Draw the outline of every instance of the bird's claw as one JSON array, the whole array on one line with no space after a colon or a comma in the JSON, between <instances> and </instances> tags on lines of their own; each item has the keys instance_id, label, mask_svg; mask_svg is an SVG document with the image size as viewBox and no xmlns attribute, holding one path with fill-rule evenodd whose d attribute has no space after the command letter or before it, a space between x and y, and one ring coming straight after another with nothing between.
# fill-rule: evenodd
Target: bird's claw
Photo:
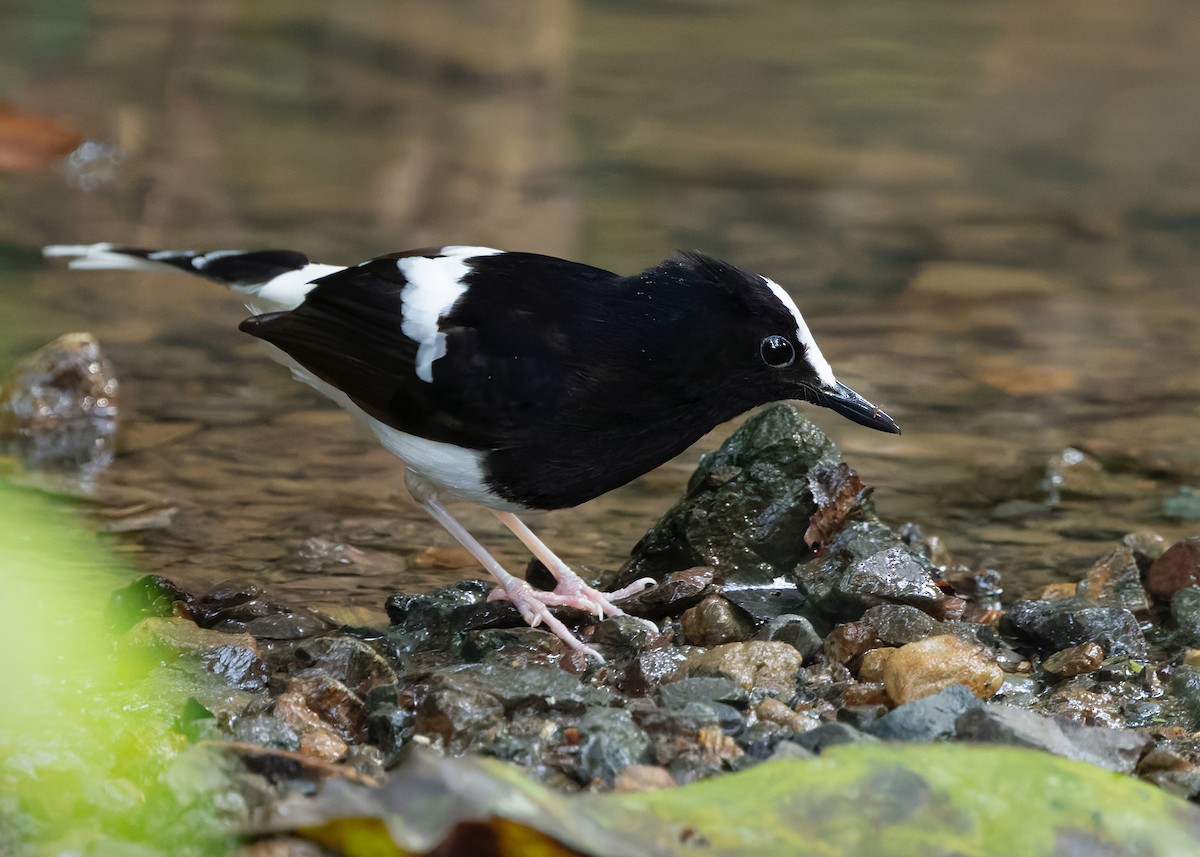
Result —
<instances>
[{"instance_id":1,"label":"bird's claw","mask_svg":"<svg viewBox=\"0 0 1200 857\"><path fill-rule=\"evenodd\" d=\"M495 588L488 596L488 601L509 600L532 628L543 624L570 647L602 663L604 659L597 651L584 644L550 612L550 607L564 606L585 611L596 616L598 620L613 616L627 615L613 601L641 591L656 581L647 577L613 593L602 593L589 586L576 576L560 580L553 591L537 590L522 579L514 579L508 584ZM659 633L658 627L648 620L636 618L655 634Z\"/></svg>"}]
</instances>

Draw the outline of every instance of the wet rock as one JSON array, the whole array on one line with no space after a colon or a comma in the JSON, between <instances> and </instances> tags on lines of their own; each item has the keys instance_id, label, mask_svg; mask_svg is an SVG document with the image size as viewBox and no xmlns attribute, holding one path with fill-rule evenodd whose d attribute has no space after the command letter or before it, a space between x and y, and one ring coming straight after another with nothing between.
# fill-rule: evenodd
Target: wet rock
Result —
<instances>
[{"instance_id":1,"label":"wet rock","mask_svg":"<svg viewBox=\"0 0 1200 857\"><path fill-rule=\"evenodd\" d=\"M1200 588L1189 587L1178 590L1173 596L1171 602L1171 612L1177 628L1180 641L1187 645L1195 646L1200 645Z\"/></svg>"},{"instance_id":2,"label":"wet rock","mask_svg":"<svg viewBox=\"0 0 1200 857\"><path fill-rule=\"evenodd\" d=\"M556 663L570 652L563 641L540 628L518 627L514 628L495 628L472 630L463 635L462 658L469 662L495 662L513 665L551 665Z\"/></svg>"},{"instance_id":3,"label":"wet rock","mask_svg":"<svg viewBox=\"0 0 1200 857\"><path fill-rule=\"evenodd\" d=\"M1165 516L1185 520L1200 520L1200 492L1189 486L1181 486L1175 494L1164 498L1162 505L1162 511Z\"/></svg>"},{"instance_id":4,"label":"wet rock","mask_svg":"<svg viewBox=\"0 0 1200 857\"><path fill-rule=\"evenodd\" d=\"M1181 709L1189 721L1188 727L1192 730L1200 729L1200 667L1183 664L1175 668L1168 686L1169 692L1175 707Z\"/></svg>"},{"instance_id":5,"label":"wet rock","mask_svg":"<svg viewBox=\"0 0 1200 857\"><path fill-rule=\"evenodd\" d=\"M869 650L863 654L859 663L856 676L860 682L882 683L883 679L883 670L886 663L895 653L897 649L890 647L882 647Z\"/></svg>"},{"instance_id":6,"label":"wet rock","mask_svg":"<svg viewBox=\"0 0 1200 857\"><path fill-rule=\"evenodd\" d=\"M776 698L768 697L757 704L754 709L756 717L761 721L774 723L784 728L791 733L800 733L809 731L820 725L820 720L808 714L798 712Z\"/></svg>"},{"instance_id":7,"label":"wet rock","mask_svg":"<svg viewBox=\"0 0 1200 857\"><path fill-rule=\"evenodd\" d=\"M1059 651L1047 658L1043 664L1043 669L1048 676L1058 679L1070 678L1090 673L1099 669L1104 659L1104 650L1098 643L1090 642Z\"/></svg>"},{"instance_id":8,"label":"wet rock","mask_svg":"<svg viewBox=\"0 0 1200 857\"><path fill-rule=\"evenodd\" d=\"M118 414L117 383L113 370L95 338L89 333L70 333L62 336L20 361L0 382L0 450L16 456L28 469L64 472L89 479L110 465L114 456Z\"/></svg>"},{"instance_id":9,"label":"wet rock","mask_svg":"<svg viewBox=\"0 0 1200 857\"><path fill-rule=\"evenodd\" d=\"M887 646L899 646L926 638L938 632L939 623L917 608L906 605L884 604L867 609L861 620L875 630L878 640Z\"/></svg>"},{"instance_id":10,"label":"wet rock","mask_svg":"<svg viewBox=\"0 0 1200 857\"><path fill-rule=\"evenodd\" d=\"M653 620L668 616L678 615L688 608L698 603L713 590L714 569L706 565L668 573L657 585L622 600L620 607L628 614ZM625 585L637 578L626 580Z\"/></svg>"},{"instance_id":11,"label":"wet rock","mask_svg":"<svg viewBox=\"0 0 1200 857\"><path fill-rule=\"evenodd\" d=\"M692 702L720 702L738 706L745 706L749 698L748 690L733 680L723 677L689 677L663 684L659 689L658 694L661 705L665 708L681 708Z\"/></svg>"},{"instance_id":12,"label":"wet rock","mask_svg":"<svg viewBox=\"0 0 1200 857\"><path fill-rule=\"evenodd\" d=\"M430 677L429 684L435 690L446 689L469 693L482 693L493 697L501 702L505 710L525 709L543 712L553 710L579 713L588 706L607 705L611 699L606 691L585 685L575 676L554 667L519 668L495 663L466 665L439 671Z\"/></svg>"},{"instance_id":13,"label":"wet rock","mask_svg":"<svg viewBox=\"0 0 1200 857\"><path fill-rule=\"evenodd\" d=\"M106 617L111 627L118 633L126 632L144 617L169 617L174 615L177 601L185 610L192 597L168 578L152 575L146 575L113 592L106 609Z\"/></svg>"},{"instance_id":14,"label":"wet rock","mask_svg":"<svg viewBox=\"0 0 1200 857\"><path fill-rule=\"evenodd\" d=\"M817 654L823 650L824 640L807 617L795 614L783 614L770 620L756 635L755 639L787 643L800 652L805 662L809 662Z\"/></svg>"},{"instance_id":15,"label":"wet rock","mask_svg":"<svg viewBox=\"0 0 1200 857\"><path fill-rule=\"evenodd\" d=\"M1151 738L1136 732L1083 725L1069 720L1046 717L1031 711L1004 705L990 705L968 711L959 717L956 726L956 735L959 740L1004 744L1039 749L1121 773L1132 774L1141 757L1154 746Z\"/></svg>"},{"instance_id":16,"label":"wet rock","mask_svg":"<svg viewBox=\"0 0 1200 857\"><path fill-rule=\"evenodd\" d=\"M873 720L882 714L887 708L890 701L885 685L881 682L872 682L860 681L843 687L841 692L840 701L842 709L839 713L839 717L853 709L858 709L860 714L865 714L869 712L869 719ZM842 718L852 722L849 718Z\"/></svg>"},{"instance_id":17,"label":"wet rock","mask_svg":"<svg viewBox=\"0 0 1200 857\"><path fill-rule=\"evenodd\" d=\"M908 604L929 613L940 613L945 596L937 584L938 571L929 560L901 542L891 530L877 521L858 521L847 526L828 547L826 555L800 564L794 571L796 583L818 609L834 617L857 619L869 608L881 604Z\"/></svg>"},{"instance_id":18,"label":"wet rock","mask_svg":"<svg viewBox=\"0 0 1200 857\"><path fill-rule=\"evenodd\" d=\"M901 705L864 727L866 732L882 740L929 742L952 739L955 734L957 718L967 711L982 706L984 702L963 684L953 684L934 694Z\"/></svg>"},{"instance_id":19,"label":"wet rock","mask_svg":"<svg viewBox=\"0 0 1200 857\"><path fill-rule=\"evenodd\" d=\"M620 686L621 690L632 697L643 697L652 693L657 687L676 673L689 656L689 652L672 646L647 650L637 654L625 671L624 679Z\"/></svg>"},{"instance_id":20,"label":"wet rock","mask_svg":"<svg viewBox=\"0 0 1200 857\"><path fill-rule=\"evenodd\" d=\"M463 752L487 744L504 730L505 708L494 695L472 688L437 687L426 695L417 708L412 727L414 734L440 737L445 747L452 752Z\"/></svg>"},{"instance_id":21,"label":"wet rock","mask_svg":"<svg viewBox=\"0 0 1200 857\"><path fill-rule=\"evenodd\" d=\"M1120 713L1121 701L1115 694L1094 691L1077 683L1066 683L1055 688L1052 693L1042 697L1040 709L1042 713L1061 717L1091 726L1101 726L1109 728L1121 728L1126 725Z\"/></svg>"},{"instance_id":22,"label":"wet rock","mask_svg":"<svg viewBox=\"0 0 1200 857\"><path fill-rule=\"evenodd\" d=\"M880 642L875 629L864 621L847 623L836 626L824 640L824 653L829 660L839 663L849 665L868 651L879 646Z\"/></svg>"},{"instance_id":23,"label":"wet rock","mask_svg":"<svg viewBox=\"0 0 1200 857\"><path fill-rule=\"evenodd\" d=\"M1200 537L1192 537L1176 543L1169 548L1151 565L1147 574L1146 587L1152 595L1163 598L1170 598L1178 591L1185 588L1200 586Z\"/></svg>"},{"instance_id":24,"label":"wet rock","mask_svg":"<svg viewBox=\"0 0 1200 857\"><path fill-rule=\"evenodd\" d=\"M340 737L349 742L355 742L364 738L366 727L366 712L363 700L343 683L319 670L314 670L295 677L289 682L287 692L296 694L311 711L338 733Z\"/></svg>"},{"instance_id":25,"label":"wet rock","mask_svg":"<svg viewBox=\"0 0 1200 857\"><path fill-rule=\"evenodd\" d=\"M241 718L234 724L232 731L233 740L271 748L295 751L300 749L300 738L296 730L280 719L267 714L262 713Z\"/></svg>"},{"instance_id":26,"label":"wet rock","mask_svg":"<svg viewBox=\"0 0 1200 857\"><path fill-rule=\"evenodd\" d=\"M1141 582L1141 570L1134 552L1131 548L1123 546L1116 549L1095 563L1078 586L1077 594L1102 606L1128 609L1136 618L1143 619L1148 616L1150 609L1150 599Z\"/></svg>"},{"instance_id":27,"label":"wet rock","mask_svg":"<svg viewBox=\"0 0 1200 857\"><path fill-rule=\"evenodd\" d=\"M597 708L588 711L580 721L578 727L581 738L579 749L579 778L585 784L594 780L599 780L611 785L616 776L633 764L644 764L650 760L649 754L650 742L647 736L634 722L632 715L624 709L608 708Z\"/></svg>"},{"instance_id":28,"label":"wet rock","mask_svg":"<svg viewBox=\"0 0 1200 857\"><path fill-rule=\"evenodd\" d=\"M391 626L388 631L389 640L401 651L413 651L426 648L446 647L457 628L449 620L458 609L482 604L491 590L485 581L468 580L441 587L428 593L412 594L398 593L388 598L385 607Z\"/></svg>"},{"instance_id":29,"label":"wet rock","mask_svg":"<svg viewBox=\"0 0 1200 857\"><path fill-rule=\"evenodd\" d=\"M790 405L777 404L752 417L714 453L704 456L689 483L686 496L651 529L635 548L620 577L622 583L646 576L660 578L672 571L699 565L709 565L729 579L766 584L812 553L802 538L816 509L807 477L810 469L820 462L840 464L840 455L831 440Z\"/></svg>"},{"instance_id":30,"label":"wet rock","mask_svg":"<svg viewBox=\"0 0 1200 857\"><path fill-rule=\"evenodd\" d=\"M367 741L390 756L400 748L411 734L416 720L416 714L414 710L390 703L371 708L367 717Z\"/></svg>"},{"instance_id":31,"label":"wet rock","mask_svg":"<svg viewBox=\"0 0 1200 857\"><path fill-rule=\"evenodd\" d=\"M1200 793L1200 768L1195 763L1176 752L1162 746L1149 751L1141 760L1137 768L1137 776L1154 783L1168 792L1193 801Z\"/></svg>"},{"instance_id":32,"label":"wet rock","mask_svg":"<svg viewBox=\"0 0 1200 857\"><path fill-rule=\"evenodd\" d=\"M709 647L732 642L741 642L746 640L754 633L754 623L752 618L743 610L719 595L714 594L708 596L698 604L684 612L681 617L681 624L686 640L693 645Z\"/></svg>"},{"instance_id":33,"label":"wet rock","mask_svg":"<svg viewBox=\"0 0 1200 857\"><path fill-rule=\"evenodd\" d=\"M299 737L299 751L330 762L337 761L345 757L349 746L345 740L337 735L330 724L325 721L309 707L304 696L295 690L289 690L279 696L275 702L275 715L295 732Z\"/></svg>"},{"instance_id":34,"label":"wet rock","mask_svg":"<svg viewBox=\"0 0 1200 857\"><path fill-rule=\"evenodd\" d=\"M294 607L271 600L259 587L238 581L230 581L218 585L207 593L193 598L188 607L198 626L232 632L245 631L259 638L283 640L303 639L332 629L332 623L313 611L300 607Z\"/></svg>"},{"instance_id":35,"label":"wet rock","mask_svg":"<svg viewBox=\"0 0 1200 857\"><path fill-rule=\"evenodd\" d=\"M1025 640L1044 652L1050 653L1088 642L1096 642L1104 647L1109 657L1130 657L1143 660L1147 654L1146 642L1136 618L1127 609L1095 606L1089 601L1076 597L1055 600L1017 601L1001 619L1001 631Z\"/></svg>"},{"instance_id":36,"label":"wet rock","mask_svg":"<svg viewBox=\"0 0 1200 857\"><path fill-rule=\"evenodd\" d=\"M747 690L755 690L787 700L793 696L796 690L799 671L803 660L799 652L788 644L777 642L750 641L741 643L728 643L690 657L680 666L679 677L700 676L717 676L729 678Z\"/></svg>"},{"instance_id":37,"label":"wet rock","mask_svg":"<svg viewBox=\"0 0 1200 857\"><path fill-rule=\"evenodd\" d=\"M266 686L269 671L260 657L256 641L248 635L227 633L199 627L188 619L151 617L145 619L128 632L125 639L133 645L153 648L197 661L205 670L224 679L231 687L244 690L255 690Z\"/></svg>"},{"instance_id":38,"label":"wet rock","mask_svg":"<svg viewBox=\"0 0 1200 857\"><path fill-rule=\"evenodd\" d=\"M611 617L598 624L590 642L602 650L610 661L625 662L630 660L654 641L660 639L661 635L649 629L643 621L631 615Z\"/></svg>"},{"instance_id":39,"label":"wet rock","mask_svg":"<svg viewBox=\"0 0 1200 857\"><path fill-rule=\"evenodd\" d=\"M737 582L723 579L716 582L719 594L751 617L755 628L782 615L801 613L807 600L792 582L781 577L775 579L771 584L743 585Z\"/></svg>"},{"instance_id":40,"label":"wet rock","mask_svg":"<svg viewBox=\"0 0 1200 857\"><path fill-rule=\"evenodd\" d=\"M373 688L396 683L396 675L390 664L365 641L345 635L310 640L298 646L294 655L297 665L304 669L316 668L330 675L347 686L357 695L365 699Z\"/></svg>"},{"instance_id":41,"label":"wet rock","mask_svg":"<svg viewBox=\"0 0 1200 857\"><path fill-rule=\"evenodd\" d=\"M845 723L834 722L823 724L813 729L795 736L789 740L798 745L811 753L820 754L826 748L843 744L879 740Z\"/></svg>"},{"instance_id":42,"label":"wet rock","mask_svg":"<svg viewBox=\"0 0 1200 857\"><path fill-rule=\"evenodd\" d=\"M1124 535L1121 540L1122 545L1131 549L1140 567L1145 572L1149 567L1168 547L1166 540L1159 534L1149 530L1138 530Z\"/></svg>"},{"instance_id":43,"label":"wet rock","mask_svg":"<svg viewBox=\"0 0 1200 857\"><path fill-rule=\"evenodd\" d=\"M899 705L936 693L954 684L964 684L979 698L986 699L996 694L1003 682L1003 673L987 648L977 643L972 643L951 635L939 635L900 647L883 665L883 679L889 698Z\"/></svg>"},{"instance_id":44,"label":"wet rock","mask_svg":"<svg viewBox=\"0 0 1200 857\"><path fill-rule=\"evenodd\" d=\"M1110 480L1106 473L1102 464L1093 456L1076 448L1068 447L1050 459L1047 464L1044 485L1051 504L1058 504L1064 498L1092 498L1104 496L1108 491Z\"/></svg>"}]
</instances>

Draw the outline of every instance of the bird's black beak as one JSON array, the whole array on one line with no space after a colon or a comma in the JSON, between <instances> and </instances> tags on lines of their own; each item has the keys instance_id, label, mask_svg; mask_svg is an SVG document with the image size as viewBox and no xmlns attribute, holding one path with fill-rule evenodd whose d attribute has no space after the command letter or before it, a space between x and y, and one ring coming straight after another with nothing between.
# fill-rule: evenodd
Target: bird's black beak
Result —
<instances>
[{"instance_id":1,"label":"bird's black beak","mask_svg":"<svg viewBox=\"0 0 1200 857\"><path fill-rule=\"evenodd\" d=\"M813 403L828 408L854 422L870 428L890 433L900 434L900 428L890 416L845 385L836 381L833 386L808 387L806 391L811 395L805 397Z\"/></svg>"}]
</instances>

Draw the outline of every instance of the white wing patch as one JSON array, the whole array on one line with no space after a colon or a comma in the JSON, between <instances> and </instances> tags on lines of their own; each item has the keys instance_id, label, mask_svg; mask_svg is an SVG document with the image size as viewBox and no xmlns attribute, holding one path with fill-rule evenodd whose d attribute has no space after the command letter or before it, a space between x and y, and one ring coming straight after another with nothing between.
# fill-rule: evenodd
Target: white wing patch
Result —
<instances>
[{"instance_id":1,"label":"white wing patch","mask_svg":"<svg viewBox=\"0 0 1200 857\"><path fill-rule=\"evenodd\" d=\"M803 317L793 299L779 284L768 278L762 277L764 283L784 306L794 316L796 323L796 335L799 343L806 348L806 358L816 372L819 379L827 385L834 386L837 382L831 367L819 349Z\"/></svg>"},{"instance_id":2,"label":"white wing patch","mask_svg":"<svg viewBox=\"0 0 1200 857\"><path fill-rule=\"evenodd\" d=\"M297 270L288 271L260 284L232 286L233 290L245 296L245 305L255 316L264 313L296 309L301 304L308 293L314 286L314 281L328 275L344 270L345 266L311 263Z\"/></svg>"},{"instance_id":3,"label":"white wing patch","mask_svg":"<svg viewBox=\"0 0 1200 857\"><path fill-rule=\"evenodd\" d=\"M454 245L441 248L437 258L421 256L401 258L396 265L407 281L401 293L403 314L402 333L417 344L416 374L423 382L432 383L433 362L446 354L446 337L439 327L440 319L447 314L468 288L463 279L471 270L469 259L503 252L492 248Z\"/></svg>"}]
</instances>

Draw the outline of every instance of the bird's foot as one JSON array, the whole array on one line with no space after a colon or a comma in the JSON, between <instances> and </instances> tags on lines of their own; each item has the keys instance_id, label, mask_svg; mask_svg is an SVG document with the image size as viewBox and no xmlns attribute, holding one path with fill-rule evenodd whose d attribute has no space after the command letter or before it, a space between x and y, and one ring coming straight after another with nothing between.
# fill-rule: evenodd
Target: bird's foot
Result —
<instances>
[{"instance_id":1,"label":"bird's foot","mask_svg":"<svg viewBox=\"0 0 1200 857\"><path fill-rule=\"evenodd\" d=\"M647 577L613 593L600 593L573 573L560 579L554 591L538 590L519 578L514 578L508 583L493 590L487 600L507 600L513 603L531 628L543 624L570 647L602 662L604 658L598 652L582 643L556 618L550 613L549 607L565 606L592 613L599 619L627 614L611 602L636 593L657 582ZM660 631L655 624L647 620L638 619L656 634Z\"/></svg>"}]
</instances>

